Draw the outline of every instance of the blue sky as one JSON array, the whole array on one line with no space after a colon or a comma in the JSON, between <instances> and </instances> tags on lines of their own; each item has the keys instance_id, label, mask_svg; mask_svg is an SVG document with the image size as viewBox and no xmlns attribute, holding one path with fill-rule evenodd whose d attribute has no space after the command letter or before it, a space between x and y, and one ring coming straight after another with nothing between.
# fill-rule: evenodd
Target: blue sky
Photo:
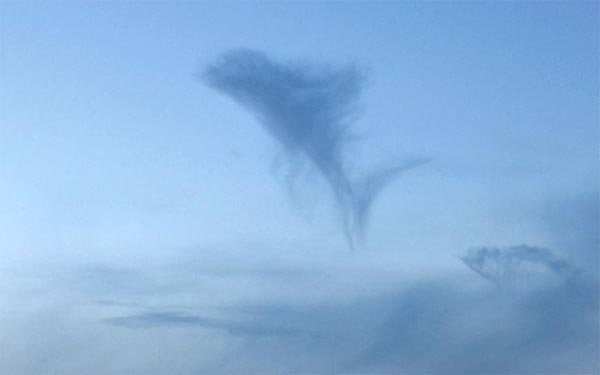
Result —
<instances>
[{"instance_id":1,"label":"blue sky","mask_svg":"<svg viewBox=\"0 0 600 375\"><path fill-rule=\"evenodd\" d=\"M80 3L3 2L0 6L0 228L0 302L9 308L0 314L0 345L14 348L0 355L0 373L90 372L89 362L98 373L333 372L446 372L451 367L460 371L598 371L598 326L587 319L598 313L597 297L582 307L576 296L597 293L598 260L599 102L599 8L596 2L453 2L437 3L385 2L176 2ZM295 162L249 108L237 104L226 91L213 88L197 76L227 52L241 48L251 49L283 69L338 69L353 63L366 78L357 103L360 116L351 126L356 139L345 144L345 163L358 173L419 158L430 161L399 174L374 200L364 246L350 250L332 188L309 158L292 196L280 171ZM501 257L482 252L502 272L483 279L460 259L480 248L501 250ZM567 315L581 314L581 324L560 337L546 332ZM433 360L400 349L408 345L442 351L453 347L455 360L441 356ZM583 275L581 280L563 280L554 266L564 261ZM440 337L413 327L422 314L424 323L439 327ZM467 355L479 346L490 347L488 362ZM542 358L529 355L527 341L544 348ZM116 356L115 363L106 364L93 352ZM434 314L441 308L452 312L452 319ZM94 349L72 349L92 339ZM515 320L532 330L508 327ZM504 307L497 314L486 310L496 304ZM558 300L575 310L556 306Z\"/></svg>"}]
</instances>

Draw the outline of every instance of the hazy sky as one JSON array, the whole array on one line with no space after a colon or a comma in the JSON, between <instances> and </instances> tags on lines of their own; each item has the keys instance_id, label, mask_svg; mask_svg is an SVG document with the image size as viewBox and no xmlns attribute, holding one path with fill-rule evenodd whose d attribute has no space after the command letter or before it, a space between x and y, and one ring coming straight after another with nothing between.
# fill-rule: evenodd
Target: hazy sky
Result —
<instances>
[{"instance_id":1,"label":"hazy sky","mask_svg":"<svg viewBox=\"0 0 600 375\"><path fill-rule=\"evenodd\" d=\"M129 2L1 2L0 9L0 348L0 374L350 373L600 372L598 312L600 141L599 116L599 6L597 2L447 2L443 3L309 2ZM373 196L364 242L360 240L360 206ZM349 129L342 138L333 137L338 128Z\"/></svg>"}]
</instances>

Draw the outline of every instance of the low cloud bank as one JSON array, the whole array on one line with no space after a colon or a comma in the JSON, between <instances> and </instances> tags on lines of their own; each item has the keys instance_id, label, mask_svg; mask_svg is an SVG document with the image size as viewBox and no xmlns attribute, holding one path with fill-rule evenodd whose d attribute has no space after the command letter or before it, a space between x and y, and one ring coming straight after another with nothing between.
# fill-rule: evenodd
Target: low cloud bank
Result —
<instances>
[{"instance_id":1,"label":"low cloud bank","mask_svg":"<svg viewBox=\"0 0 600 375\"><path fill-rule=\"evenodd\" d=\"M598 258L597 239L598 228L592 214L598 208L577 202L598 202L586 198L560 201L578 203L571 206L561 203L566 220L550 210L550 220L556 247L548 248L526 244L504 247L480 247L467 251L453 271L409 277L402 275L402 270L371 262L374 252L329 252L298 245L296 254L278 249L268 251L216 249L192 252L152 265L143 262L123 268L116 265L90 265L74 270L18 279L5 273L2 289L8 308L1 312L6 323L3 333L11 341L0 354L1 373L196 373L213 374L350 373L465 374L498 373L599 373L600 340L600 291L597 268L586 260ZM398 251L388 263L401 265L406 256ZM286 254L275 261L274 254ZM580 223L576 231L571 223Z\"/></svg>"}]
</instances>

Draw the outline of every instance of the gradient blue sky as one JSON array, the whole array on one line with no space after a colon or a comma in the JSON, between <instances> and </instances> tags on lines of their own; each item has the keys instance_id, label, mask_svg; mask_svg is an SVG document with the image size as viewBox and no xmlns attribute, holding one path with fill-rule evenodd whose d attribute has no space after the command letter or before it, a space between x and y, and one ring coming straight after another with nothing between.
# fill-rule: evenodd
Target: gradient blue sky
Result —
<instances>
[{"instance_id":1,"label":"gradient blue sky","mask_svg":"<svg viewBox=\"0 0 600 375\"><path fill-rule=\"evenodd\" d=\"M483 246L506 248L522 244L551 249L557 256L596 275L598 235L599 141L599 6L597 2L455 2L436 3L314 2L301 3L251 2L128 2L1 2L0 7L0 255L1 305L12 306L0 315L0 347L14 347L0 356L0 373L90 372L85 363L95 363L97 373L256 371L261 373L355 371L442 371L453 363L445 358L427 366L389 359L377 348L394 347L375 326L358 333L353 322L361 316L338 317L346 304L365 305L373 325L403 306L381 296L393 291L431 279L442 285L476 276L458 259L467 249ZM431 157L431 162L404 174L379 196L373 211L366 249L350 252L342 236L325 184L313 178L304 185L305 208L296 207L271 169L280 147L246 110L200 82L193 74L217 59L222 52L241 47L259 50L275 59L336 64L355 62L369 74L356 131L363 137L352 152L358 164L371 165L394 158ZM255 310L243 319L257 321L261 329L225 329L219 307L249 304L261 311L274 304L287 306L273 318L287 325L308 327L324 337L318 344L261 343L261 350L250 349L243 332L265 332ZM590 354L599 347L597 331L584 349L557 348L563 356L549 370L600 369ZM196 328L129 329L113 316L138 318L151 309L153 325L172 312L171 321ZM524 357L521 362L492 364L491 370L538 370L539 363ZM118 358L108 366L90 351L71 349L92 337L98 351ZM327 318L339 322L336 333L350 331L348 348L334 344ZM469 295L466 310L480 315L484 299ZM217 322L190 318L208 304ZM163 353L171 365L157 366L151 352ZM461 356L457 369L482 370ZM126 356L114 348L130 348ZM278 355L282 363L267 360Z\"/></svg>"}]
</instances>

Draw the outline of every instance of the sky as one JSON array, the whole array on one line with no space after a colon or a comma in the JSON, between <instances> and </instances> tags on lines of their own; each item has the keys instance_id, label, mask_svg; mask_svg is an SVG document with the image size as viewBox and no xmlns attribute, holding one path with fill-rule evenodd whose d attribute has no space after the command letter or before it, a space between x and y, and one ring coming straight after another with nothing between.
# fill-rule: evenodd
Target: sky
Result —
<instances>
[{"instance_id":1,"label":"sky","mask_svg":"<svg viewBox=\"0 0 600 375\"><path fill-rule=\"evenodd\" d=\"M600 258L600 77L599 3L595 2L0 2L0 348L0 374L274 374L377 373L387 374L592 373L600 372L599 280Z\"/></svg>"}]
</instances>

